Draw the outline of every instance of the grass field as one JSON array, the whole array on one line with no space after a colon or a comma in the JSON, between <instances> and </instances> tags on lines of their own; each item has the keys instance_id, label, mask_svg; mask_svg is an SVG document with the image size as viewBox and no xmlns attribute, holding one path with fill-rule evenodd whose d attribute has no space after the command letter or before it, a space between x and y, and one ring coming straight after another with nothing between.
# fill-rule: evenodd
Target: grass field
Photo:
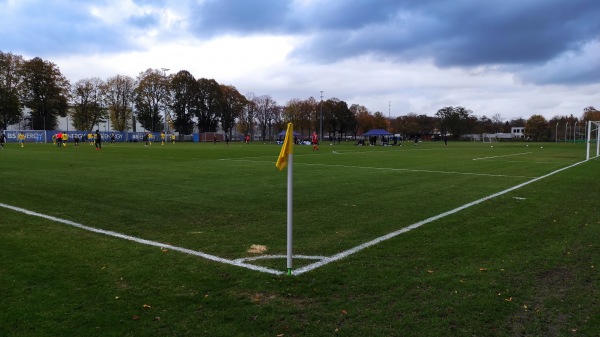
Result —
<instances>
[{"instance_id":1,"label":"grass field","mask_svg":"<svg viewBox=\"0 0 600 337\"><path fill-rule=\"evenodd\" d=\"M600 160L585 161L585 144L521 143L450 143L447 148L441 143L426 142L400 147L363 147L322 144L318 153L305 145L294 149L294 276L286 276L286 175L274 166L280 148L273 144L155 144L147 148L140 143L105 144L101 152L90 146L58 148L45 144L8 145L0 154L0 287L0 336L490 336L600 336L599 282L600 194ZM252 245L264 245L268 250L262 254L248 253ZM137 242L109 235L122 235Z\"/></svg>"}]
</instances>

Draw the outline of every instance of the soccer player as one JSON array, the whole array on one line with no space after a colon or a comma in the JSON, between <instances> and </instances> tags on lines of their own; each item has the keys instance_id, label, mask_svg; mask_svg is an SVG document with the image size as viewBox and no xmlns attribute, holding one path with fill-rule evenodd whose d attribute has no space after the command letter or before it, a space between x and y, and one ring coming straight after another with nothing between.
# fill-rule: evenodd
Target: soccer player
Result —
<instances>
[{"instance_id":1,"label":"soccer player","mask_svg":"<svg viewBox=\"0 0 600 337\"><path fill-rule=\"evenodd\" d=\"M148 136L149 145L152 145L152 142L154 138L154 134L153 133L149 133Z\"/></svg>"},{"instance_id":2,"label":"soccer player","mask_svg":"<svg viewBox=\"0 0 600 337\"><path fill-rule=\"evenodd\" d=\"M3 130L1 133L0 131L0 149L3 149L4 147L5 141L6 143L6 138Z\"/></svg>"},{"instance_id":3,"label":"soccer player","mask_svg":"<svg viewBox=\"0 0 600 337\"><path fill-rule=\"evenodd\" d=\"M63 132L59 131L56 136L57 143L57 147L61 148L62 146L62 133Z\"/></svg>"},{"instance_id":4,"label":"soccer player","mask_svg":"<svg viewBox=\"0 0 600 337\"><path fill-rule=\"evenodd\" d=\"M20 132L17 138L19 143L22 146L20 147L24 147L25 135L21 132Z\"/></svg>"},{"instance_id":5,"label":"soccer player","mask_svg":"<svg viewBox=\"0 0 600 337\"><path fill-rule=\"evenodd\" d=\"M160 135L161 141L161 145L164 146L165 144L165 135L164 130L163 133L162 131Z\"/></svg>"},{"instance_id":6,"label":"soccer player","mask_svg":"<svg viewBox=\"0 0 600 337\"><path fill-rule=\"evenodd\" d=\"M115 138L115 134L113 133L111 133L110 138L111 144L115 145L114 144Z\"/></svg>"},{"instance_id":7,"label":"soccer player","mask_svg":"<svg viewBox=\"0 0 600 337\"><path fill-rule=\"evenodd\" d=\"M65 131L63 134L62 132L62 143L63 147L66 147L67 145L68 135Z\"/></svg>"},{"instance_id":8,"label":"soccer player","mask_svg":"<svg viewBox=\"0 0 600 337\"><path fill-rule=\"evenodd\" d=\"M172 134L171 136L171 140L172 144L175 144L176 137L175 134Z\"/></svg>"},{"instance_id":9,"label":"soccer player","mask_svg":"<svg viewBox=\"0 0 600 337\"><path fill-rule=\"evenodd\" d=\"M144 133L143 138L144 143L145 141L145 146L146 148L149 144L149 137L148 133Z\"/></svg>"},{"instance_id":10,"label":"soccer player","mask_svg":"<svg viewBox=\"0 0 600 337\"><path fill-rule=\"evenodd\" d=\"M313 151L318 151L318 136L315 130L312 135L311 140L313 147Z\"/></svg>"},{"instance_id":11,"label":"soccer player","mask_svg":"<svg viewBox=\"0 0 600 337\"><path fill-rule=\"evenodd\" d=\"M101 133L100 135L99 130L96 130L95 139L95 144L96 150L101 150L102 146L101 144L102 140Z\"/></svg>"}]
</instances>

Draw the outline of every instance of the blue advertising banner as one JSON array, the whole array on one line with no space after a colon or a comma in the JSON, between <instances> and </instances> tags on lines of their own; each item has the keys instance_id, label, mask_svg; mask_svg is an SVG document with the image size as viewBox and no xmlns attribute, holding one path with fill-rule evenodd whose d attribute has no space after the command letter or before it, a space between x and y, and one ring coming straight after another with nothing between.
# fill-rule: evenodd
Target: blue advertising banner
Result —
<instances>
[{"instance_id":1,"label":"blue advertising banner","mask_svg":"<svg viewBox=\"0 0 600 337\"><path fill-rule=\"evenodd\" d=\"M80 142L89 142L88 135L92 135L91 141L93 141L95 137L95 131L91 132L81 131L37 130L21 130L19 131L3 131L6 137L6 141L15 143L18 142L18 134L23 133L25 142L30 143L50 143L54 142L56 136L59 132L68 134L67 142L72 143L77 135ZM149 140L153 142L161 142L160 132L115 132L100 132L102 138L102 142L111 142L114 136L114 142L143 142L144 134L149 133ZM170 141L170 134L166 136L166 140Z\"/></svg>"}]
</instances>

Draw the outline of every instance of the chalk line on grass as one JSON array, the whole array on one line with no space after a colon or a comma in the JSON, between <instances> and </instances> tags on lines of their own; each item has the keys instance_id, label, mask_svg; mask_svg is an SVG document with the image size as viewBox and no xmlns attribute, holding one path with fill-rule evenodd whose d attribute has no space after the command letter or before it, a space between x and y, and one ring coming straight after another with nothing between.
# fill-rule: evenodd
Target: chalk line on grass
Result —
<instances>
[{"instance_id":1,"label":"chalk line on grass","mask_svg":"<svg viewBox=\"0 0 600 337\"><path fill-rule=\"evenodd\" d=\"M184 253L196 256L213 261L245 268L266 273L278 275L284 274L284 272L268 268L245 263L243 260L231 260L205 253L154 241L144 239L112 231L100 229L84 225L71 221L31 211L2 203L0 203L0 207L1 207L32 216L38 217L61 223L88 231L113 237L127 240L146 245L157 247L161 249L167 249Z\"/></svg>"},{"instance_id":2,"label":"chalk line on grass","mask_svg":"<svg viewBox=\"0 0 600 337\"><path fill-rule=\"evenodd\" d=\"M428 223L435 221L486 201L510 192L545 178L578 165L585 162L585 160L557 170L507 189L477 200L438 215L429 218L385 235L362 244L324 259L318 262L304 266L294 271L295 275L300 275L330 263L334 262L372 246L422 226Z\"/></svg>"},{"instance_id":3,"label":"chalk line on grass","mask_svg":"<svg viewBox=\"0 0 600 337\"><path fill-rule=\"evenodd\" d=\"M342 259L365 249L434 221L459 212L466 209L515 190L586 162L587 161L581 161L512 187L466 204L451 210L415 223L411 225L346 250L329 257L321 256L294 255L294 258L302 259L317 260L317 262L299 268L294 271L293 275L297 276ZM34 216L61 223L88 231L113 237L127 240L146 245L157 247L161 249L167 249L204 258L212 261L249 269L275 275L284 275L285 272L269 268L257 266L246 262L264 259L285 258L285 255L268 255L231 260L202 252L144 239L131 236L112 231L100 229L84 225L71 221L31 211L2 203L0 203L1 207L32 216Z\"/></svg>"},{"instance_id":4,"label":"chalk line on grass","mask_svg":"<svg viewBox=\"0 0 600 337\"><path fill-rule=\"evenodd\" d=\"M495 156L485 157L475 158L471 160L482 160L499 158L506 157L524 155L533 153L531 152L527 152L525 153L520 153L504 155Z\"/></svg>"},{"instance_id":5,"label":"chalk line on grass","mask_svg":"<svg viewBox=\"0 0 600 337\"><path fill-rule=\"evenodd\" d=\"M536 177L493 174L465 172L446 171L432 170L414 169L394 168L359 166L351 165L329 164L301 163L294 162L294 165L314 166L333 167L360 169L383 171L393 171L406 172L427 173L451 174L460 175L470 175L477 176L496 177L521 178L534 178ZM273 163L273 161L254 160L244 159L231 159L231 161L237 161L259 163Z\"/></svg>"}]
</instances>

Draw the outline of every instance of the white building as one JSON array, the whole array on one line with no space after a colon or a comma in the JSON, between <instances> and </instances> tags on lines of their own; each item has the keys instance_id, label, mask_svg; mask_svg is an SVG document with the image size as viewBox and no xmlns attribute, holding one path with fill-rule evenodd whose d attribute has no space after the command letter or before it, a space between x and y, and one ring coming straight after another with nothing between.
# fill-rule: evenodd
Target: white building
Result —
<instances>
[{"instance_id":1,"label":"white building","mask_svg":"<svg viewBox=\"0 0 600 337\"><path fill-rule=\"evenodd\" d=\"M525 127L511 127L511 133L514 139L515 138L523 138L525 137L524 133L525 129Z\"/></svg>"}]
</instances>

